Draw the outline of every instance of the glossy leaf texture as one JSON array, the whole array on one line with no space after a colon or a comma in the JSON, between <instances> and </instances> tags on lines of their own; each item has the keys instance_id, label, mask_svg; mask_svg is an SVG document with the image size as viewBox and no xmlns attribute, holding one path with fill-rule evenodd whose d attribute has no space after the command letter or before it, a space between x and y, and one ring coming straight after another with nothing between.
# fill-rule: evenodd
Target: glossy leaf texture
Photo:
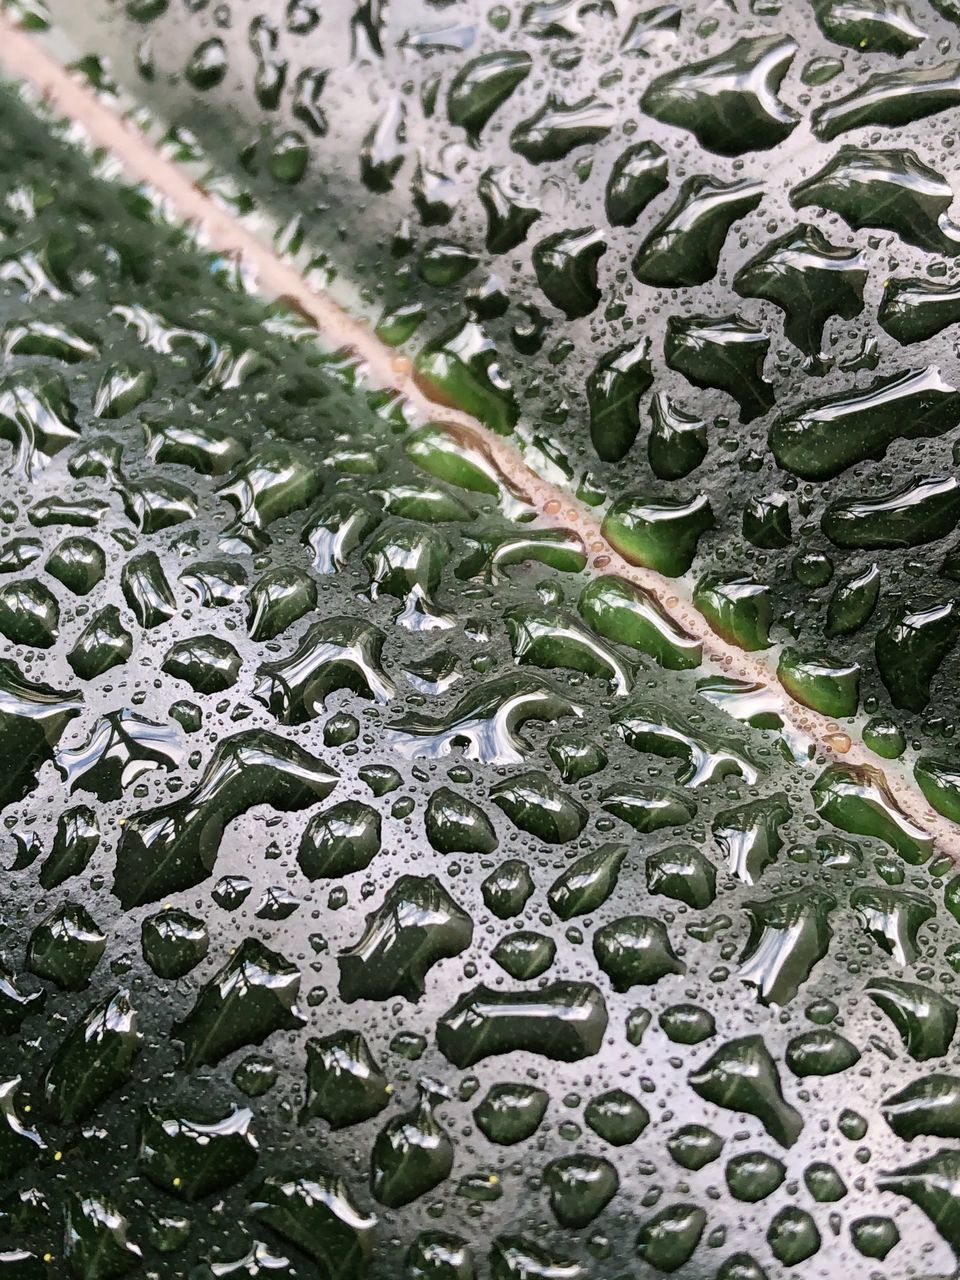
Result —
<instances>
[{"instance_id":1,"label":"glossy leaf texture","mask_svg":"<svg viewBox=\"0 0 960 1280\"><path fill-rule=\"evenodd\" d=\"M421 380L525 446L528 465L593 509L613 545L698 604L702 637L517 501L485 462L365 383L350 357L325 352L293 314L255 300L233 264L199 255L147 194L109 185L8 95L0 144L3 507L0 704L9 877L0 1006L10 1077L1 1094L6 1169L0 1211L17 1249L82 1274L157 1273L372 1277L774 1276L786 1268L950 1275L960 1243L955 1071L960 892L929 837L899 813L879 768L900 769L951 822L960 810L953 744L957 651L955 262L960 236L948 213L958 179L949 139L957 32L947 4L786 5L621 7L612 1L515 6L277 3L212 9L131 0L89 35L89 12L52 0L51 17L86 52L80 69L109 100L114 76L162 118L169 153L211 166L204 180L235 212L262 211L316 279L358 283L369 322L414 357ZM766 660L796 699L873 746L876 771L830 756L777 717L777 694L726 678L702 659L713 632Z\"/></svg>"}]
</instances>

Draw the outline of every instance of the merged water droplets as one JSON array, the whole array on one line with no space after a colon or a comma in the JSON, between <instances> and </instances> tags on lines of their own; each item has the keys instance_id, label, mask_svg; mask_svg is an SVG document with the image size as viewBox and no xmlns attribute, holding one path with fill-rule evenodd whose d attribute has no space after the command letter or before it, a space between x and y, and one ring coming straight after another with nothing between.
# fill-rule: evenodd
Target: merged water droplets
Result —
<instances>
[{"instance_id":1,"label":"merged water droplets","mask_svg":"<svg viewBox=\"0 0 960 1280\"><path fill-rule=\"evenodd\" d=\"M426 1194L447 1178L453 1166L454 1149L450 1136L435 1117L434 1110L445 1097L443 1087L428 1078L420 1080L420 1096L416 1108L409 1113L397 1116L380 1131L372 1149L370 1188L373 1195L380 1203L393 1208L400 1207Z\"/></svg>"},{"instance_id":2,"label":"merged water droplets","mask_svg":"<svg viewBox=\"0 0 960 1280\"><path fill-rule=\"evenodd\" d=\"M295 1004L300 984L300 973L293 965L252 938L244 940L231 959L200 992L192 1009L173 1029L174 1036L183 1043L186 1065L215 1063L238 1048L261 1043L276 1030L295 1030L306 1021Z\"/></svg>"},{"instance_id":3,"label":"merged water droplets","mask_svg":"<svg viewBox=\"0 0 960 1280\"><path fill-rule=\"evenodd\" d=\"M130 1076L135 1058L142 1048L143 1037L138 1028L138 1014L130 999L130 992L120 989L113 992L80 1016L60 1043L42 1078L41 1085L44 1106L53 1118L63 1123L70 1123L86 1116Z\"/></svg>"},{"instance_id":4,"label":"merged water droplets","mask_svg":"<svg viewBox=\"0 0 960 1280\"><path fill-rule=\"evenodd\" d=\"M762 184L746 180L724 183L701 174L685 180L674 204L642 243L633 262L633 272L643 284L664 287L681 287L702 284L714 277L728 232L734 222L757 207L762 197Z\"/></svg>"},{"instance_id":5,"label":"merged water droplets","mask_svg":"<svg viewBox=\"0 0 960 1280\"><path fill-rule=\"evenodd\" d=\"M246 1108L238 1108L211 1122L147 1107L141 1120L139 1158L140 1167L149 1180L164 1191L187 1201L197 1200L237 1183L252 1170L257 1160L257 1142L251 1130L252 1112Z\"/></svg>"},{"instance_id":6,"label":"merged water droplets","mask_svg":"<svg viewBox=\"0 0 960 1280\"><path fill-rule=\"evenodd\" d=\"M343 1031L307 1043L307 1094L301 1122L318 1116L327 1121L334 1130L360 1123L376 1115L389 1104L391 1089L362 1035L353 1031Z\"/></svg>"},{"instance_id":7,"label":"merged water droplets","mask_svg":"<svg viewBox=\"0 0 960 1280\"><path fill-rule=\"evenodd\" d=\"M405 876L394 882L379 910L368 917L365 932L357 943L338 957L341 997L348 1002L359 999L381 1000L397 994L415 1001L424 991L426 974L432 966L445 957L456 955L470 943L473 927L470 918L434 877L424 878Z\"/></svg>"},{"instance_id":8,"label":"merged water droplets","mask_svg":"<svg viewBox=\"0 0 960 1280\"><path fill-rule=\"evenodd\" d=\"M330 793L337 777L327 766L295 744L269 733L247 731L220 742L195 792L154 812L145 812L126 826L118 850L114 891L124 903L154 901L170 890L198 882L212 871L226 824L255 804L268 802L279 808L303 808Z\"/></svg>"},{"instance_id":9,"label":"merged water droplets","mask_svg":"<svg viewBox=\"0 0 960 1280\"><path fill-rule=\"evenodd\" d=\"M511 135L511 148L533 164L563 159L577 148L595 143L606 137L614 122L614 112L610 103L592 95L571 102L550 94L544 103L534 114L517 124Z\"/></svg>"},{"instance_id":10,"label":"merged water droplets","mask_svg":"<svg viewBox=\"0 0 960 1280\"><path fill-rule=\"evenodd\" d=\"M776 1064L759 1036L748 1036L730 1042L712 1054L690 1077L691 1086L704 1100L720 1107L746 1112L757 1117L771 1136L784 1147L790 1147L797 1141L803 1126L802 1116L784 1098Z\"/></svg>"},{"instance_id":11,"label":"merged water droplets","mask_svg":"<svg viewBox=\"0 0 960 1280\"><path fill-rule=\"evenodd\" d=\"M164 724L158 724L126 710L111 713L96 725L88 740L76 748L59 750L56 754L56 765L71 791L90 791L102 800L118 800L124 790L146 774L160 768L172 771L183 761L183 752L176 732Z\"/></svg>"},{"instance_id":12,"label":"merged water droplets","mask_svg":"<svg viewBox=\"0 0 960 1280\"><path fill-rule=\"evenodd\" d=\"M319 1168L313 1174L285 1180L279 1174L268 1177L250 1204L250 1210L254 1217L304 1253L320 1267L359 1280L368 1266L373 1249L372 1233L377 1223L377 1215L360 1212L342 1180Z\"/></svg>"},{"instance_id":13,"label":"merged water droplets","mask_svg":"<svg viewBox=\"0 0 960 1280\"><path fill-rule=\"evenodd\" d=\"M466 992L437 1024L437 1043L442 1053L459 1068L469 1067L489 1056L514 1053L523 1050L565 1062L573 1062L594 1055L599 1049L608 1020L605 1003L598 988L588 983L564 981L553 983L535 992L496 992L482 986Z\"/></svg>"},{"instance_id":14,"label":"merged water droplets","mask_svg":"<svg viewBox=\"0 0 960 1280\"><path fill-rule=\"evenodd\" d=\"M478 142L483 127L529 74L533 64L530 55L521 51L506 50L483 55L468 62L459 70L451 83L447 98L447 112L451 124L464 128L473 143Z\"/></svg>"}]
</instances>

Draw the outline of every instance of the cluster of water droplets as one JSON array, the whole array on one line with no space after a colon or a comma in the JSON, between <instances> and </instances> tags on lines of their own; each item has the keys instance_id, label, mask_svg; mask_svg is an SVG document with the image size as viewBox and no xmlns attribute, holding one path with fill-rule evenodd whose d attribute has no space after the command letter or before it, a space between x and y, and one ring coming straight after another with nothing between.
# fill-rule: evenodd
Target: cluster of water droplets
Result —
<instances>
[{"instance_id":1,"label":"cluster of water droplets","mask_svg":"<svg viewBox=\"0 0 960 1280\"><path fill-rule=\"evenodd\" d=\"M512 1278L681 1274L747 1280L781 1274L948 1274L960 1245L960 1081L955 1072L960 893L950 867L897 808L880 775L806 752L764 691L701 671L701 646L635 585L591 569L583 540L540 523L485 458L363 384L351 359L324 353L295 317L252 300L232 265L196 255L148 194L108 185L8 97L0 136L3 455L8 477L0 545L0 753L7 852L0 1012L3 1269L14 1275L294 1275ZM601 502L611 543L671 576L695 570L697 603L713 628L749 649L764 648L794 595L822 604L835 643L871 624L879 691L899 714L870 728L878 752L899 756L952 642L954 606L934 574L916 579L927 613L890 598L918 529L950 535L957 509L950 479L924 474L898 508L873 462L911 437L947 450L958 398L947 365L831 367L822 325L849 319L886 253L877 225L942 256L951 244L944 179L890 150L819 149L853 126L895 124L949 99L948 73L831 96L828 109L800 103L798 43L774 5L697 17L671 5L631 18L605 4L494 9L396 34L376 3L340 16L355 75L380 85L371 113L333 110L340 67L293 63L338 21L305 2L250 20L240 9L146 2L126 6L155 44L139 48L142 73L189 43L183 75L200 96L228 84L238 31L259 114L290 109L299 126L262 128L241 158L252 180L294 182L301 202L321 146L359 132L352 167L331 165L327 227L359 180L379 197L358 213L349 254L384 294L381 333L403 337L466 309L418 354L420 373L499 430L520 422L543 469ZM861 650L811 651L802 618L778 665L790 692L842 721L871 669ZM479 241L443 170L415 147L445 110L486 218ZM899 8L846 36L838 6L816 6L817 32L895 59L920 42ZM885 295L880 324L897 344L943 315L915 284ZM729 260L779 186L794 210L831 207L845 222L782 224ZM916 754L916 779L942 813L960 815L957 777L948 760ZM660 141L625 132L626 58L645 68L635 101ZM809 126L816 162L766 173ZM855 577L835 588L813 517ZM730 515L768 559L738 562ZM484 255L512 255L507 282L479 278ZM722 315L712 302L730 286L758 310ZM401 219L387 255L359 231ZM555 165L538 201L513 183ZM709 48L706 67L677 41L686 28ZM515 153L512 174L487 165L489 147ZM774 374L770 352L784 312L786 356ZM795 392L800 378L822 378L827 400ZM824 58L801 71L808 88L826 80ZM862 493L829 487L858 466ZM623 280L602 274L620 253Z\"/></svg>"},{"instance_id":2,"label":"cluster of water droplets","mask_svg":"<svg viewBox=\"0 0 960 1280\"><path fill-rule=\"evenodd\" d=\"M605 512L608 536L627 555L672 576L690 573L704 617L725 637L758 649L785 644L781 667L815 668L846 687L841 714L860 709L888 754L920 737L945 764L956 716L938 701L957 676L956 551L951 541L960 513L952 451L960 372L950 333L960 314L952 266L960 241L951 213L952 121L959 94L957 5L813 2L790 11L775 0L659 5L635 14L607 0L558 0L510 7L467 3L215 5L139 2L82 18L53 0L52 18L101 52L83 68L108 93L115 73L166 118L170 151L198 161L206 148L231 173L208 181L242 215L259 204L279 218L283 250L310 246L309 267L324 282L343 270L363 287L360 303L384 340L414 351L420 378L500 432L518 431L533 466Z\"/></svg>"},{"instance_id":3,"label":"cluster of water droplets","mask_svg":"<svg viewBox=\"0 0 960 1280\"><path fill-rule=\"evenodd\" d=\"M940 1221L945 1153L928 1139L950 1135L951 1076L918 1120L915 1101L890 1102L887 1072L948 1055L955 1025L949 939L932 926L943 873L875 785L823 763L811 803L807 778L783 764L777 731L742 728L710 700L750 692L689 683L697 646L628 583L584 575L584 546L499 514L513 500L484 466L430 427L411 425L390 397L345 394L355 375L279 312L267 312L185 250L158 252L170 235L147 204L99 183L94 207L80 162L6 103L17 151L4 165L10 258L36 252L38 288L6 283L11 488L6 507L3 728L9 862L4 1017L14 1069L3 1088L11 1182L0 1210L17 1245L4 1260L27 1274L49 1254L81 1276L153 1271L206 1255L209 1274L328 1271L343 1276L406 1265L413 1274L467 1275L489 1247L493 1274L619 1273L624 1247L663 1272L711 1249L726 1276L811 1257L831 1225L868 1257L894 1248L903 1201L879 1215L820 1208L847 1196L876 1205L873 1153L833 1076L857 1070L864 1111L887 1103L891 1120L872 1141L890 1158L887 1181ZM763 1212L710 1221L711 1188ZM913 1173L902 1149L898 1106L927 1153ZM58 203L43 199L54 164ZM437 1224L418 1229L423 1204Z\"/></svg>"}]
</instances>

